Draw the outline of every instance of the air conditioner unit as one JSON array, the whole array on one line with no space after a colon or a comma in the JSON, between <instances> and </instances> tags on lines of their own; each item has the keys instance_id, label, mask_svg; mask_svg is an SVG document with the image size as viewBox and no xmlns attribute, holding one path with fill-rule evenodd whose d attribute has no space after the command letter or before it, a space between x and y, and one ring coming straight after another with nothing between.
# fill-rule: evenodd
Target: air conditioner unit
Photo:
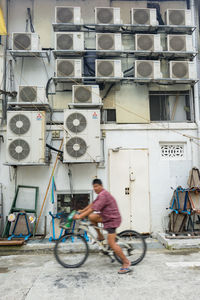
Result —
<instances>
[{"instance_id":1,"label":"air conditioner unit","mask_svg":"<svg viewBox=\"0 0 200 300\"><path fill-rule=\"evenodd\" d=\"M136 60L135 63L135 77L138 78L146 78L155 79L162 78L162 74L160 68L160 61L146 60Z\"/></svg>"},{"instance_id":2,"label":"air conditioner unit","mask_svg":"<svg viewBox=\"0 0 200 300\"><path fill-rule=\"evenodd\" d=\"M79 163L100 162L100 110L78 110L66 109L64 112L64 130L65 128L64 137L64 153L63 162L70 163Z\"/></svg>"},{"instance_id":3,"label":"air conditioner unit","mask_svg":"<svg viewBox=\"0 0 200 300\"><path fill-rule=\"evenodd\" d=\"M84 104L88 106L97 105L97 104L101 104L101 100L100 96L99 87L98 85L73 85L72 88L72 94L73 104Z\"/></svg>"},{"instance_id":4,"label":"air conditioner unit","mask_svg":"<svg viewBox=\"0 0 200 300\"><path fill-rule=\"evenodd\" d=\"M178 52L183 51L187 52L188 51L194 51L192 37L191 35L168 35L167 38L168 51Z\"/></svg>"},{"instance_id":5,"label":"air conditioner unit","mask_svg":"<svg viewBox=\"0 0 200 300\"><path fill-rule=\"evenodd\" d=\"M183 9L168 9L166 12L166 23L167 25L180 26L192 26L193 22L192 19L192 15L191 10Z\"/></svg>"},{"instance_id":6,"label":"air conditioner unit","mask_svg":"<svg viewBox=\"0 0 200 300\"><path fill-rule=\"evenodd\" d=\"M95 63L95 69L96 77L123 77L123 73L121 67L121 60L96 60Z\"/></svg>"},{"instance_id":7,"label":"air conditioner unit","mask_svg":"<svg viewBox=\"0 0 200 300\"><path fill-rule=\"evenodd\" d=\"M58 32L60 33L56 33L56 39L55 37L56 43L56 47L55 45L56 50L73 50L77 51L80 50L84 50L84 33L82 32L63 32L65 33Z\"/></svg>"},{"instance_id":8,"label":"air conditioner unit","mask_svg":"<svg viewBox=\"0 0 200 300\"><path fill-rule=\"evenodd\" d=\"M135 40L136 50L139 51L153 51L151 52L158 51L162 51L161 41L160 36L159 34L136 34L135 36Z\"/></svg>"},{"instance_id":9,"label":"air conditioner unit","mask_svg":"<svg viewBox=\"0 0 200 300\"><path fill-rule=\"evenodd\" d=\"M70 77L81 78L82 76L82 61L79 59L57 59L56 62L56 76L59 77Z\"/></svg>"},{"instance_id":10,"label":"air conditioner unit","mask_svg":"<svg viewBox=\"0 0 200 300\"><path fill-rule=\"evenodd\" d=\"M122 24L121 18L120 15L120 8L114 7L96 7L95 10L95 24Z\"/></svg>"},{"instance_id":11,"label":"air conditioner unit","mask_svg":"<svg viewBox=\"0 0 200 300\"><path fill-rule=\"evenodd\" d=\"M131 23L134 25L147 25L154 26L158 25L157 17L157 13L156 9L152 8L132 8L131 11Z\"/></svg>"},{"instance_id":12,"label":"air conditioner unit","mask_svg":"<svg viewBox=\"0 0 200 300\"><path fill-rule=\"evenodd\" d=\"M45 88L44 87L32 86L19 86L18 93L18 102L24 103L22 102L31 103L31 102L38 103L46 103L48 102L46 96Z\"/></svg>"},{"instance_id":13,"label":"air conditioner unit","mask_svg":"<svg viewBox=\"0 0 200 300\"><path fill-rule=\"evenodd\" d=\"M40 45L39 38L38 34L34 33L27 33L23 32L25 33L12 33L12 50L26 50L35 51L40 50Z\"/></svg>"},{"instance_id":14,"label":"air conditioner unit","mask_svg":"<svg viewBox=\"0 0 200 300\"><path fill-rule=\"evenodd\" d=\"M120 50L118 51L122 50L122 38L120 33L97 33L96 36L96 49L99 50Z\"/></svg>"},{"instance_id":15,"label":"air conditioner unit","mask_svg":"<svg viewBox=\"0 0 200 300\"><path fill-rule=\"evenodd\" d=\"M55 7L55 23L61 23L76 24L80 24L82 23L81 16L81 8L79 7L70 7L62 6L59 6Z\"/></svg>"},{"instance_id":16,"label":"air conditioner unit","mask_svg":"<svg viewBox=\"0 0 200 300\"><path fill-rule=\"evenodd\" d=\"M45 163L45 131L46 119L45 112L37 111L24 111L20 112L16 111L7 111L7 141L6 162L10 164L16 165L31 164L41 164Z\"/></svg>"},{"instance_id":17,"label":"air conditioner unit","mask_svg":"<svg viewBox=\"0 0 200 300\"><path fill-rule=\"evenodd\" d=\"M170 61L170 78L175 79L189 79L193 80L197 79L197 74L196 67L194 62L186 61Z\"/></svg>"}]
</instances>

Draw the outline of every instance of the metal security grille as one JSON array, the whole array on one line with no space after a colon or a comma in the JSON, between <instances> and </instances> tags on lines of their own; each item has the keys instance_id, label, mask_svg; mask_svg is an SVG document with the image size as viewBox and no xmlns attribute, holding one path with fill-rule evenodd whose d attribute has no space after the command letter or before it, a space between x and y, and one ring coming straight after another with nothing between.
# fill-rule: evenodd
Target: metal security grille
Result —
<instances>
[{"instance_id":1,"label":"metal security grille","mask_svg":"<svg viewBox=\"0 0 200 300\"><path fill-rule=\"evenodd\" d=\"M164 159L175 159L177 160L186 158L185 157L185 149L184 144L161 144L160 146L161 154L161 158Z\"/></svg>"}]
</instances>

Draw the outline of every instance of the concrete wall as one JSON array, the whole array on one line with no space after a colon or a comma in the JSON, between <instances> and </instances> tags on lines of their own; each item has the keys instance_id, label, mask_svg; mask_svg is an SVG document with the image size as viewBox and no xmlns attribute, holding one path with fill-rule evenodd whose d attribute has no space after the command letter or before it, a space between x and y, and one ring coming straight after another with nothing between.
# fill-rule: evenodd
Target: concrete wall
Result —
<instances>
[{"instance_id":1,"label":"concrete wall","mask_svg":"<svg viewBox=\"0 0 200 300\"><path fill-rule=\"evenodd\" d=\"M169 204L172 193L171 187L176 188L179 184L186 188L188 173L192 166L198 166L198 148L192 139L185 135L197 137L197 129L195 124L190 123L151 123L153 124L102 125L102 129L105 133L105 165L101 168L94 164L70 166L72 172L73 190L91 190L91 182L94 177L98 176L102 178L107 189L108 185L108 149L119 147L126 148L149 148L150 180L150 195L151 207L152 231L162 231L165 225L167 213L166 208ZM56 5L60 6L64 5L81 6L83 19L90 23L94 23L94 7L103 6L109 6L111 1L103 0L72 1L38 0L9 0L9 40L10 48L12 43L11 32L25 32L26 9L29 7L33 9L33 23L36 31L40 36L41 46L47 48L54 48L54 33L52 27L52 22L54 22L54 9ZM4 215L7 215L14 195L16 184L35 185L40 187L38 211L41 207L55 159L55 154L52 152L52 159L49 166L41 167L19 167L16 169L3 165L5 158L6 146L4 142L0 149L0 180L3 184L4 194ZM34 58L18 59L14 64L16 89L19 84L36 85L46 85L47 80L54 74L54 60L52 55L50 64L45 60ZM160 155L159 142L179 143L180 142L185 143L186 154L184 160L163 160ZM53 114L53 121L63 121L63 116L62 109L67 107L67 105L71 100L71 93L67 92L65 93L58 93L50 98L54 109L59 110ZM55 174L55 178L58 190L70 190L68 174L68 166L64 165L59 162ZM129 11L131 7L146 7L146 1L136 2L124 1L126 2L115 1L110 4L117 7L121 7L122 18L125 23L129 23ZM164 17L164 12L168 7L179 8L186 8L185 1L169 1L160 3L161 11ZM53 210L49 193L46 203L42 219L38 230L43 233L44 223L44 216L48 215L48 211ZM119 99L123 89L126 86L120 86L111 93L107 100L113 103ZM90 47L94 47L94 39L90 38L86 35L86 42ZM129 67L132 61L123 61L123 68ZM47 130L51 131L57 129L61 128L54 125ZM60 140L53 142L53 146L59 147ZM183 112L183 107L177 109L180 116ZM6 136L6 128L1 128L1 132ZM148 106L148 98L142 106ZM150 89L157 89L156 85ZM167 87L159 87L159 90ZM144 98L140 101L145 101Z\"/></svg>"}]
</instances>

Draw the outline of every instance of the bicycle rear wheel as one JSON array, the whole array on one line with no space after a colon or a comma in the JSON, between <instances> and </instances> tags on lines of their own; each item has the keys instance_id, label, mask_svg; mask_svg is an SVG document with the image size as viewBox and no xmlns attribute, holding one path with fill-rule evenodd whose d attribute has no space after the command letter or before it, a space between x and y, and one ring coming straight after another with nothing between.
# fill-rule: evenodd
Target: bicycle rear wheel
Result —
<instances>
[{"instance_id":1,"label":"bicycle rear wheel","mask_svg":"<svg viewBox=\"0 0 200 300\"><path fill-rule=\"evenodd\" d=\"M127 231L123 231L117 235L117 243L122 249L124 253L131 262L131 265L135 265L142 261L145 256L147 248L146 243L142 235L135 231L131 230L125 230ZM121 259L114 253L114 255L116 259L119 263L122 263Z\"/></svg>"},{"instance_id":2,"label":"bicycle rear wheel","mask_svg":"<svg viewBox=\"0 0 200 300\"><path fill-rule=\"evenodd\" d=\"M87 243L85 239L82 235L78 234L70 233L68 234L63 236L57 241L55 245L54 252L55 257L59 264L66 268L76 268L81 266L86 260L88 256L89 252L89 248Z\"/></svg>"}]
</instances>

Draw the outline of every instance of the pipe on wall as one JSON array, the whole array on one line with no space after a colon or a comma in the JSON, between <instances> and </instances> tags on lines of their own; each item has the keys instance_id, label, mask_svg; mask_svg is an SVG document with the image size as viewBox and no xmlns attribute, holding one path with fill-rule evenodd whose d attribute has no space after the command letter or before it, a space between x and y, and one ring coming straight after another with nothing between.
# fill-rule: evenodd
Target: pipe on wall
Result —
<instances>
[{"instance_id":1,"label":"pipe on wall","mask_svg":"<svg viewBox=\"0 0 200 300\"><path fill-rule=\"evenodd\" d=\"M195 120L197 127L197 135L199 139L200 137L200 118L199 101L199 87L197 82L194 86L193 90L194 96L194 100L195 116ZM195 9L195 4L194 0L190 0L190 8L192 11L192 17L194 21L194 25L197 25L195 24L196 16L196 11L199 11ZM192 35L193 39L193 45L195 49L195 51L198 51L197 34L195 30ZM194 59L194 60L196 67L196 71L198 67L198 62L197 55ZM200 151L198 151L198 167L200 167ZM198 72L197 73L198 75Z\"/></svg>"},{"instance_id":2,"label":"pipe on wall","mask_svg":"<svg viewBox=\"0 0 200 300\"><path fill-rule=\"evenodd\" d=\"M5 40L6 39L4 47L4 55L3 72L3 90L6 91L7 83L6 77L7 77L7 58L8 40L8 36L7 34ZM7 116L7 96L5 93L3 96L2 112L3 116L2 121L3 122L6 120ZM5 1L6 5L6 26L7 32L8 34L8 8L9 4L7 3L11 0Z\"/></svg>"}]
</instances>

